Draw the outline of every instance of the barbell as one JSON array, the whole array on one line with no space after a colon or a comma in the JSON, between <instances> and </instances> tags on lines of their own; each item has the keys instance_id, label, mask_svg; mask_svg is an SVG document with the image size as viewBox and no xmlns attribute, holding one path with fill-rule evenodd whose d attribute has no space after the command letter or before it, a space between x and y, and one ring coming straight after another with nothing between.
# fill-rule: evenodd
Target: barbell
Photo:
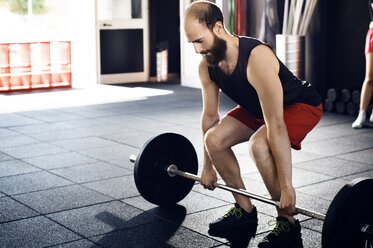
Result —
<instances>
[{"instance_id":1,"label":"barbell","mask_svg":"<svg viewBox=\"0 0 373 248\"><path fill-rule=\"evenodd\" d=\"M130 161L134 162L134 177L136 186L142 197L146 200L154 204L161 206L168 206L176 204L188 195L196 181L200 182L201 178L195 175L198 173L198 160L196 152L190 141L182 135L174 133L164 133L153 137L146 142L141 148L139 154L130 156ZM366 247L373 248L373 179L370 178L354 180L342 187L331 202L326 215L300 207L296 206L296 211L301 214L324 221L322 233L322 247L332 248L337 246L338 248L345 247L353 248ZM279 206L279 202L251 192L242 189L238 189L219 183L215 183L215 187L249 197L253 199L273 205Z\"/></svg>"}]
</instances>

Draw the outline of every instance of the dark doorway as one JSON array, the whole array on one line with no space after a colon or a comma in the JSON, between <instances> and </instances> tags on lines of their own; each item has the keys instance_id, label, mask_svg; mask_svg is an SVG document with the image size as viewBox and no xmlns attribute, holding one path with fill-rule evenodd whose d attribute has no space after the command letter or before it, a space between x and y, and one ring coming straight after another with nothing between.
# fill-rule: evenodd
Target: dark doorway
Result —
<instances>
[{"instance_id":1,"label":"dark doorway","mask_svg":"<svg viewBox=\"0 0 373 248\"><path fill-rule=\"evenodd\" d=\"M163 42L168 42L168 71L170 79L180 78L180 25L179 4L179 0L149 0L149 9L150 31L150 77L156 77L157 66L156 59L157 45Z\"/></svg>"}]
</instances>

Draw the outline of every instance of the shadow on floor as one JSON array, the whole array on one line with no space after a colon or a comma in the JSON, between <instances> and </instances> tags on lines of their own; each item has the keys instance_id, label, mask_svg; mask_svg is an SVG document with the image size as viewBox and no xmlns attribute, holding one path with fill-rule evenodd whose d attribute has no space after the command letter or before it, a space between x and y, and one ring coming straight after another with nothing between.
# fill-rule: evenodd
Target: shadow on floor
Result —
<instances>
[{"instance_id":1,"label":"shadow on floor","mask_svg":"<svg viewBox=\"0 0 373 248\"><path fill-rule=\"evenodd\" d=\"M168 208L162 208L158 207L142 213L132 219L125 221L112 213L106 212L102 212L96 215L95 217L118 231L111 232L99 237L93 241L104 247L161 247L168 248L175 247L170 244L170 240L178 230L185 219L186 213L185 207L178 205ZM144 215L148 215L150 214L160 216L159 221L141 225L135 224L144 219ZM118 229L123 228L124 225L131 227L119 230ZM168 221L164 220L163 217L167 218Z\"/></svg>"}]
</instances>

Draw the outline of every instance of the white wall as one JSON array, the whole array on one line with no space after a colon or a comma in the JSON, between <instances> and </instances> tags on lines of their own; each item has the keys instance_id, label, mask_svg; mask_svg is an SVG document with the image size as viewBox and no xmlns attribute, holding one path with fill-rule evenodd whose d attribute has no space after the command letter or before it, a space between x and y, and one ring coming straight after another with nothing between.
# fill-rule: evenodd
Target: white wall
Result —
<instances>
[{"instance_id":1,"label":"white wall","mask_svg":"<svg viewBox=\"0 0 373 248\"><path fill-rule=\"evenodd\" d=\"M73 86L82 86L93 85L97 83L96 52L95 14L95 1L89 0L81 0L77 1L73 0L68 0L69 8L69 18L65 18L69 23L69 29L71 37L72 80Z\"/></svg>"},{"instance_id":2,"label":"white wall","mask_svg":"<svg viewBox=\"0 0 373 248\"><path fill-rule=\"evenodd\" d=\"M97 19L100 20L124 19L131 19L131 0L98 0L97 3ZM113 8L114 5L114 10Z\"/></svg>"}]
</instances>

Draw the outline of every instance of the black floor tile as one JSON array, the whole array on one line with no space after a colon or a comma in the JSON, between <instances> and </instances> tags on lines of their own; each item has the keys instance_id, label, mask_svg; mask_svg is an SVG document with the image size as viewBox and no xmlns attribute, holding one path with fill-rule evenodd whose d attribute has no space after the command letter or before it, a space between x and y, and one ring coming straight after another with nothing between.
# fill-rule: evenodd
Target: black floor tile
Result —
<instances>
[{"instance_id":1,"label":"black floor tile","mask_svg":"<svg viewBox=\"0 0 373 248\"><path fill-rule=\"evenodd\" d=\"M118 201L111 202L80 208L48 215L48 217L76 232L85 237L90 237L103 234L117 230L126 229L158 221L159 219L154 216Z\"/></svg>"},{"instance_id":2,"label":"black floor tile","mask_svg":"<svg viewBox=\"0 0 373 248\"><path fill-rule=\"evenodd\" d=\"M0 178L0 191L1 191L7 194L12 195L30 192L49 189L68 185L73 183L72 182L47 172L38 172L34 173L20 175Z\"/></svg>"},{"instance_id":3,"label":"black floor tile","mask_svg":"<svg viewBox=\"0 0 373 248\"><path fill-rule=\"evenodd\" d=\"M343 123L348 123L352 124L352 123L355 119L355 117L351 116L343 115L335 113L329 112L323 112L323 114L321 120L317 125L317 127L329 126L336 125Z\"/></svg>"},{"instance_id":4,"label":"black floor tile","mask_svg":"<svg viewBox=\"0 0 373 248\"><path fill-rule=\"evenodd\" d=\"M68 152L66 153L62 153L50 155L36 157L30 158L26 158L22 159L22 160L39 168L41 168L47 170L69 167L78 165L82 164L86 164L95 162L97 161L93 159L83 155L73 152Z\"/></svg>"},{"instance_id":5,"label":"black floor tile","mask_svg":"<svg viewBox=\"0 0 373 248\"><path fill-rule=\"evenodd\" d=\"M0 127L10 127L19 126L30 125L40 123L42 123L42 121L34 119L14 113L7 113L5 114L0 114Z\"/></svg>"},{"instance_id":6,"label":"black floor tile","mask_svg":"<svg viewBox=\"0 0 373 248\"><path fill-rule=\"evenodd\" d=\"M125 145L117 145L115 146L111 146L105 147L95 148L79 151L79 153L83 154L90 157L98 160L110 162L115 161L115 162L122 161L120 164L128 164L127 166L130 164L129 159L130 155L133 154L137 154L139 150L139 148L129 146ZM133 165L130 166L133 167Z\"/></svg>"},{"instance_id":7,"label":"black floor tile","mask_svg":"<svg viewBox=\"0 0 373 248\"><path fill-rule=\"evenodd\" d=\"M26 205L36 210L40 213L44 214L76 208L108 201L112 199L108 197L79 185L72 185L69 186L52 189L30 193L14 196L14 198Z\"/></svg>"},{"instance_id":8,"label":"black floor tile","mask_svg":"<svg viewBox=\"0 0 373 248\"><path fill-rule=\"evenodd\" d=\"M114 116L105 118L106 122L112 125L116 125L118 127L124 132L127 128L130 130L136 130L139 132L144 131L155 130L163 126L168 126L173 123L167 120L155 120L145 116L125 115L120 115L118 116Z\"/></svg>"},{"instance_id":9,"label":"black floor tile","mask_svg":"<svg viewBox=\"0 0 373 248\"><path fill-rule=\"evenodd\" d=\"M118 143L104 138L98 137L84 137L80 138L71 139L56 141L52 141L52 144L59 146L71 151L76 151L102 147L111 146L117 145Z\"/></svg>"},{"instance_id":10,"label":"black floor tile","mask_svg":"<svg viewBox=\"0 0 373 248\"><path fill-rule=\"evenodd\" d=\"M343 122L345 123L337 124L333 125L333 127L327 126L318 126L307 135L304 141L304 143L312 143L314 142L326 140L354 135L362 133L368 131L365 129L360 130L352 129L351 127L351 123L347 122Z\"/></svg>"},{"instance_id":11,"label":"black floor tile","mask_svg":"<svg viewBox=\"0 0 373 248\"><path fill-rule=\"evenodd\" d=\"M308 219L310 220L306 220L302 222L301 221L301 226L317 232L322 233L323 221L315 219Z\"/></svg>"},{"instance_id":12,"label":"black floor tile","mask_svg":"<svg viewBox=\"0 0 373 248\"><path fill-rule=\"evenodd\" d=\"M333 179L333 180L322 182L307 186L302 187L297 189L297 191L301 192L308 195L331 201L343 186L347 183L348 183L348 180L344 179Z\"/></svg>"},{"instance_id":13,"label":"black floor tile","mask_svg":"<svg viewBox=\"0 0 373 248\"><path fill-rule=\"evenodd\" d=\"M115 133L100 136L105 139L114 142L117 144L119 143L130 146L135 147L141 148L144 143L154 135L150 132L144 131L140 131L130 128L124 128Z\"/></svg>"},{"instance_id":14,"label":"black floor tile","mask_svg":"<svg viewBox=\"0 0 373 248\"><path fill-rule=\"evenodd\" d=\"M302 230L301 228L303 243L303 247L306 248L320 248L321 246L321 234L318 232L308 229L307 228L302 226L302 224L301 222ZM258 247L258 243L270 232L265 232L267 233L263 233L256 236L255 239L252 239L248 247L249 248L256 248Z\"/></svg>"},{"instance_id":15,"label":"black floor tile","mask_svg":"<svg viewBox=\"0 0 373 248\"><path fill-rule=\"evenodd\" d=\"M327 156L343 155L343 154L355 152L367 149L371 149L373 146L372 142L373 138L373 133L362 133L362 134L346 136L344 137L335 138L327 140L304 144L303 149L309 152Z\"/></svg>"},{"instance_id":16,"label":"black floor tile","mask_svg":"<svg viewBox=\"0 0 373 248\"><path fill-rule=\"evenodd\" d=\"M9 248L14 247L14 248L25 247L36 247L34 248L49 246L59 244L65 242L81 239L81 237L67 229L56 223L47 218L39 216L41 217L36 217L12 222L0 224L0 246Z\"/></svg>"},{"instance_id":17,"label":"black floor tile","mask_svg":"<svg viewBox=\"0 0 373 248\"><path fill-rule=\"evenodd\" d=\"M350 175L343 178L349 181L350 181L360 178L373 178L373 169L365 172L364 172L352 175Z\"/></svg>"},{"instance_id":18,"label":"black floor tile","mask_svg":"<svg viewBox=\"0 0 373 248\"><path fill-rule=\"evenodd\" d=\"M296 197L297 195L296 201L296 205L312 211L320 213L325 215L326 214L331 202L331 200L327 200L323 199L316 195L317 196L312 196L306 193L300 192L298 191Z\"/></svg>"},{"instance_id":19,"label":"black floor tile","mask_svg":"<svg viewBox=\"0 0 373 248\"><path fill-rule=\"evenodd\" d=\"M156 247L162 248L179 247L188 247L192 248L209 247L214 247L221 244L219 241L212 239L193 231L165 221L159 221L154 223L149 224L139 227L130 228L104 235L91 238L90 239L107 248L122 247L124 243L128 248Z\"/></svg>"},{"instance_id":20,"label":"black floor tile","mask_svg":"<svg viewBox=\"0 0 373 248\"><path fill-rule=\"evenodd\" d=\"M16 201L9 197L1 197L0 200L0 223L12 221L25 218L39 215L40 214L17 201Z\"/></svg>"},{"instance_id":21,"label":"black floor tile","mask_svg":"<svg viewBox=\"0 0 373 248\"><path fill-rule=\"evenodd\" d=\"M217 207L229 205L229 203L206 195L201 194L197 192L191 191L184 199L177 203L177 204L186 208L186 213L189 214L215 208ZM135 197L131 198L122 200L122 201L128 204L136 207L145 211L154 212L152 211L157 211L158 206L148 202L141 197ZM163 215L159 217L164 217Z\"/></svg>"},{"instance_id":22,"label":"black floor tile","mask_svg":"<svg viewBox=\"0 0 373 248\"><path fill-rule=\"evenodd\" d=\"M12 156L12 157L21 159L23 158L27 158L40 156L54 154L66 152L68 150L46 143L37 143L35 144L28 145L22 146L10 147L2 148L2 151L7 154Z\"/></svg>"},{"instance_id":23,"label":"black floor tile","mask_svg":"<svg viewBox=\"0 0 373 248\"><path fill-rule=\"evenodd\" d=\"M125 176L117 178L103 180L89 183L83 184L84 186L94 190L115 199L122 199L137 196L140 194L136 188L133 175L127 175L129 176Z\"/></svg>"},{"instance_id":24,"label":"black floor tile","mask_svg":"<svg viewBox=\"0 0 373 248\"><path fill-rule=\"evenodd\" d=\"M62 140L74 139L77 138L88 137L92 136L91 132L88 131L83 128L82 128L78 130L74 129L65 129L53 131L49 130L48 132L34 133L27 134L30 136L39 140L50 143Z\"/></svg>"},{"instance_id":25,"label":"black floor tile","mask_svg":"<svg viewBox=\"0 0 373 248\"><path fill-rule=\"evenodd\" d=\"M12 156L6 154L2 152L0 152L0 161L8 161L13 159L13 157L10 157Z\"/></svg>"},{"instance_id":26,"label":"black floor tile","mask_svg":"<svg viewBox=\"0 0 373 248\"><path fill-rule=\"evenodd\" d=\"M52 132L62 130L67 128L60 125L59 126L59 122L54 122L56 123L41 123L32 125L22 126L10 128L13 131L15 131L19 133L27 135L41 133Z\"/></svg>"},{"instance_id":27,"label":"black floor tile","mask_svg":"<svg viewBox=\"0 0 373 248\"><path fill-rule=\"evenodd\" d=\"M342 158L347 160L352 161L368 164L368 165L373 166L373 149L368 149L366 150L361 151L350 153L349 153L338 156L338 158Z\"/></svg>"},{"instance_id":28,"label":"black floor tile","mask_svg":"<svg viewBox=\"0 0 373 248\"><path fill-rule=\"evenodd\" d=\"M318 232L306 228L302 228L302 236L304 248L312 248L321 247L321 240L322 234Z\"/></svg>"},{"instance_id":29,"label":"black floor tile","mask_svg":"<svg viewBox=\"0 0 373 248\"><path fill-rule=\"evenodd\" d=\"M40 110L34 111L22 112L21 115L24 116L37 120L39 120L45 122L54 122L70 120L77 119L79 119L83 118L78 115L69 114L69 113L62 112L59 110L53 109L51 110Z\"/></svg>"},{"instance_id":30,"label":"black floor tile","mask_svg":"<svg viewBox=\"0 0 373 248\"><path fill-rule=\"evenodd\" d=\"M4 161L0 162L0 178L2 177L11 176L15 175L28 173L40 171L41 170L31 165L26 163L19 160L7 160L9 161Z\"/></svg>"},{"instance_id":31,"label":"black floor tile","mask_svg":"<svg viewBox=\"0 0 373 248\"><path fill-rule=\"evenodd\" d=\"M316 172L333 177L340 177L361 172L366 171L373 168L373 166L345 160L332 157L320 159L314 161L310 161L305 163L301 163L294 165L298 168L306 169L307 170Z\"/></svg>"},{"instance_id":32,"label":"black floor tile","mask_svg":"<svg viewBox=\"0 0 373 248\"><path fill-rule=\"evenodd\" d=\"M0 126L0 137L1 139L11 136L16 135L19 133L15 132L9 128L1 128ZM1 121L1 117L0 119Z\"/></svg>"},{"instance_id":33,"label":"black floor tile","mask_svg":"<svg viewBox=\"0 0 373 248\"><path fill-rule=\"evenodd\" d=\"M74 166L72 167L64 168L51 170L51 172L76 183L83 183L100 180L118 177L128 175L132 173L132 172L124 168L107 163L103 162L96 162L92 163Z\"/></svg>"},{"instance_id":34,"label":"black floor tile","mask_svg":"<svg viewBox=\"0 0 373 248\"><path fill-rule=\"evenodd\" d=\"M50 247L57 248L97 248L101 247L88 240L84 239L80 240L57 245L56 246L52 246Z\"/></svg>"},{"instance_id":35,"label":"black floor tile","mask_svg":"<svg viewBox=\"0 0 373 248\"><path fill-rule=\"evenodd\" d=\"M26 136L27 135L15 134L17 135L12 135L7 137L1 138L0 148L13 147L30 145L35 144L40 142L37 139Z\"/></svg>"},{"instance_id":36,"label":"black floor tile","mask_svg":"<svg viewBox=\"0 0 373 248\"><path fill-rule=\"evenodd\" d=\"M316 160L325 157L327 157L327 155L324 155L308 152L307 149L302 149L300 150L292 150L292 161L293 165L297 164L298 163L306 162Z\"/></svg>"},{"instance_id":37,"label":"black floor tile","mask_svg":"<svg viewBox=\"0 0 373 248\"><path fill-rule=\"evenodd\" d=\"M293 166L292 173L292 182L294 187L296 188L305 186L332 179L333 177L319 173L307 170L301 169L294 167ZM250 173L243 175L246 177L263 183L264 186L264 183L259 172L252 172L254 173Z\"/></svg>"}]
</instances>

